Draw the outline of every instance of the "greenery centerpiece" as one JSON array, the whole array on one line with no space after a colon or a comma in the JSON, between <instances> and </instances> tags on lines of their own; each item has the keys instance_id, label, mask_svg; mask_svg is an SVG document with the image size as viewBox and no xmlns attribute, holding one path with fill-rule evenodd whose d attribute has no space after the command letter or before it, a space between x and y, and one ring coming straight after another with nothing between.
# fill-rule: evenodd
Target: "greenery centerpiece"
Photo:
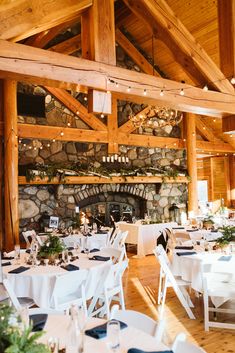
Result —
<instances>
[{"instance_id":1,"label":"greenery centerpiece","mask_svg":"<svg viewBox=\"0 0 235 353\"><path fill-rule=\"evenodd\" d=\"M235 241L235 226L224 226L220 228L219 229L223 235L223 236L217 239L216 242L218 246L223 247L227 246L230 242Z\"/></svg>"},{"instance_id":2,"label":"greenery centerpiece","mask_svg":"<svg viewBox=\"0 0 235 353\"><path fill-rule=\"evenodd\" d=\"M208 217L203 219L203 228L209 229L213 227L214 223L214 222L212 218L214 216L210 215L212 216L208 216Z\"/></svg>"},{"instance_id":3,"label":"greenery centerpiece","mask_svg":"<svg viewBox=\"0 0 235 353\"><path fill-rule=\"evenodd\" d=\"M53 235L49 234L47 239L41 247L38 254L41 258L49 259L50 262L54 262L55 259L63 252L65 248L62 242L58 236Z\"/></svg>"},{"instance_id":4,"label":"greenery centerpiece","mask_svg":"<svg viewBox=\"0 0 235 353\"><path fill-rule=\"evenodd\" d=\"M22 325L17 325L12 319L14 316L14 312L13 308L6 304L0 304L0 352L9 353L48 353L50 352L46 345L37 342L37 339L42 336L43 332L32 333L32 326L27 327L27 328Z\"/></svg>"}]
</instances>

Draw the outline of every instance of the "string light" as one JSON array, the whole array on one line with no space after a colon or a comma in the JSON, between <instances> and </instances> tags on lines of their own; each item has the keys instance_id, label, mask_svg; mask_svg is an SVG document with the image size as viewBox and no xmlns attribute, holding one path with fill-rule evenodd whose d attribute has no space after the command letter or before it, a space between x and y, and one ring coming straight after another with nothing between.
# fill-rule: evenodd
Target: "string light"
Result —
<instances>
[{"instance_id":1,"label":"string light","mask_svg":"<svg viewBox=\"0 0 235 353\"><path fill-rule=\"evenodd\" d=\"M70 121L69 123L68 121L67 126L70 127L71 125Z\"/></svg>"},{"instance_id":2,"label":"string light","mask_svg":"<svg viewBox=\"0 0 235 353\"><path fill-rule=\"evenodd\" d=\"M232 85L233 84L234 86L235 82L235 78L233 76L230 81Z\"/></svg>"},{"instance_id":3,"label":"string light","mask_svg":"<svg viewBox=\"0 0 235 353\"><path fill-rule=\"evenodd\" d=\"M104 118L104 114L103 113L99 116L102 118Z\"/></svg>"},{"instance_id":4,"label":"string light","mask_svg":"<svg viewBox=\"0 0 235 353\"><path fill-rule=\"evenodd\" d=\"M50 143L49 144L48 142L47 147L50 147Z\"/></svg>"},{"instance_id":5,"label":"string light","mask_svg":"<svg viewBox=\"0 0 235 353\"><path fill-rule=\"evenodd\" d=\"M62 136L64 136L64 132L63 131L59 134Z\"/></svg>"},{"instance_id":6,"label":"string light","mask_svg":"<svg viewBox=\"0 0 235 353\"><path fill-rule=\"evenodd\" d=\"M55 142L57 140L53 139L52 142Z\"/></svg>"},{"instance_id":7,"label":"string light","mask_svg":"<svg viewBox=\"0 0 235 353\"><path fill-rule=\"evenodd\" d=\"M203 88L204 91L208 91L208 86L206 84Z\"/></svg>"},{"instance_id":8,"label":"string light","mask_svg":"<svg viewBox=\"0 0 235 353\"><path fill-rule=\"evenodd\" d=\"M116 81L115 85L118 89L119 86L119 83L117 82Z\"/></svg>"},{"instance_id":9,"label":"string light","mask_svg":"<svg viewBox=\"0 0 235 353\"><path fill-rule=\"evenodd\" d=\"M145 88L143 93L145 97L147 94L147 90Z\"/></svg>"},{"instance_id":10,"label":"string light","mask_svg":"<svg viewBox=\"0 0 235 353\"><path fill-rule=\"evenodd\" d=\"M185 92L184 94L184 91L183 87L180 91L180 95L183 96L184 96Z\"/></svg>"},{"instance_id":11,"label":"string light","mask_svg":"<svg viewBox=\"0 0 235 353\"><path fill-rule=\"evenodd\" d=\"M216 122L216 119L213 119L213 122Z\"/></svg>"},{"instance_id":12,"label":"string light","mask_svg":"<svg viewBox=\"0 0 235 353\"><path fill-rule=\"evenodd\" d=\"M127 88L127 92L130 92L131 91L131 87L130 86Z\"/></svg>"},{"instance_id":13,"label":"string light","mask_svg":"<svg viewBox=\"0 0 235 353\"><path fill-rule=\"evenodd\" d=\"M76 115L79 115L81 113L78 111L76 111Z\"/></svg>"},{"instance_id":14,"label":"string light","mask_svg":"<svg viewBox=\"0 0 235 353\"><path fill-rule=\"evenodd\" d=\"M88 101L86 100L88 99L86 95L84 98L84 101Z\"/></svg>"},{"instance_id":15,"label":"string light","mask_svg":"<svg viewBox=\"0 0 235 353\"><path fill-rule=\"evenodd\" d=\"M160 92L160 96L164 96L164 91L162 89Z\"/></svg>"}]
</instances>

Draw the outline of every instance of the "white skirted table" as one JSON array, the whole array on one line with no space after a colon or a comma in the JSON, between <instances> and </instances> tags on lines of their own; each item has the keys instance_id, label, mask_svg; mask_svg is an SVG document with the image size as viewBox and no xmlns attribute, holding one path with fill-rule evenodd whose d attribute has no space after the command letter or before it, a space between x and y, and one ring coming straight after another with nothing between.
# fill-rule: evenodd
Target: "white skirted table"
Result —
<instances>
[{"instance_id":1,"label":"white skirted table","mask_svg":"<svg viewBox=\"0 0 235 353\"><path fill-rule=\"evenodd\" d=\"M118 222L117 224L118 228L122 231L128 231L128 235L125 242L131 244L137 244L137 257L143 257L146 255L153 254L153 250L156 246L156 242L159 235L162 230L169 228L176 227L178 223L172 222L168 223L146 224L147 225L137 224L131 224L124 222Z\"/></svg>"}]
</instances>

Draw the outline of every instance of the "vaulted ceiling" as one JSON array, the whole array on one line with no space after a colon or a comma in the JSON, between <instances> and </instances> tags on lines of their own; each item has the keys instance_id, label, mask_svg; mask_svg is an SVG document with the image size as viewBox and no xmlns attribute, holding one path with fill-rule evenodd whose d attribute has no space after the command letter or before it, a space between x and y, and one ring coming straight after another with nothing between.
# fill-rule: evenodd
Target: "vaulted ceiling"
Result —
<instances>
[{"instance_id":1,"label":"vaulted ceiling","mask_svg":"<svg viewBox=\"0 0 235 353\"><path fill-rule=\"evenodd\" d=\"M120 0L116 0L115 8L116 41L140 67L142 72L180 82L182 87L189 85L201 88L207 86L210 90L224 93L229 101L234 99L234 87L231 80L235 74L234 22L235 18L235 0ZM73 56L80 56L80 50L83 45L81 35L81 17L92 4L92 0L53 0L49 1L17 0L2 0L0 7L0 39L19 43ZM225 135L222 131L222 118L197 115L197 131L201 139L215 143L224 141L235 149L235 129L234 125L235 116L230 116L230 133Z\"/></svg>"}]
</instances>

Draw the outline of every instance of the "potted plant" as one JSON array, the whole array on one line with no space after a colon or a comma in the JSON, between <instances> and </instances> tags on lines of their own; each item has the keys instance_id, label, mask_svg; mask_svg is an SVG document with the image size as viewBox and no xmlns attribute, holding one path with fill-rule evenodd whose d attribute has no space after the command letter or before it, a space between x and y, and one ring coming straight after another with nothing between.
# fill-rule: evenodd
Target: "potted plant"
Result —
<instances>
[{"instance_id":1,"label":"potted plant","mask_svg":"<svg viewBox=\"0 0 235 353\"><path fill-rule=\"evenodd\" d=\"M38 255L42 258L49 259L49 262L52 263L54 262L57 257L58 259L59 254L61 254L65 248L62 242L58 236L50 235L49 234L47 239L41 247Z\"/></svg>"},{"instance_id":2,"label":"potted plant","mask_svg":"<svg viewBox=\"0 0 235 353\"><path fill-rule=\"evenodd\" d=\"M12 316L14 315L14 311L12 307L11 307L6 304L0 304L0 352L9 353L48 353L50 352L46 345L37 342L37 339L42 336L43 332L32 333L32 326L22 329L22 325L19 326L12 323Z\"/></svg>"},{"instance_id":3,"label":"potted plant","mask_svg":"<svg viewBox=\"0 0 235 353\"><path fill-rule=\"evenodd\" d=\"M222 248L226 247L230 242L235 241L235 226L224 226L220 228L219 229L223 235L223 236L217 239L216 242L217 245Z\"/></svg>"}]
</instances>

